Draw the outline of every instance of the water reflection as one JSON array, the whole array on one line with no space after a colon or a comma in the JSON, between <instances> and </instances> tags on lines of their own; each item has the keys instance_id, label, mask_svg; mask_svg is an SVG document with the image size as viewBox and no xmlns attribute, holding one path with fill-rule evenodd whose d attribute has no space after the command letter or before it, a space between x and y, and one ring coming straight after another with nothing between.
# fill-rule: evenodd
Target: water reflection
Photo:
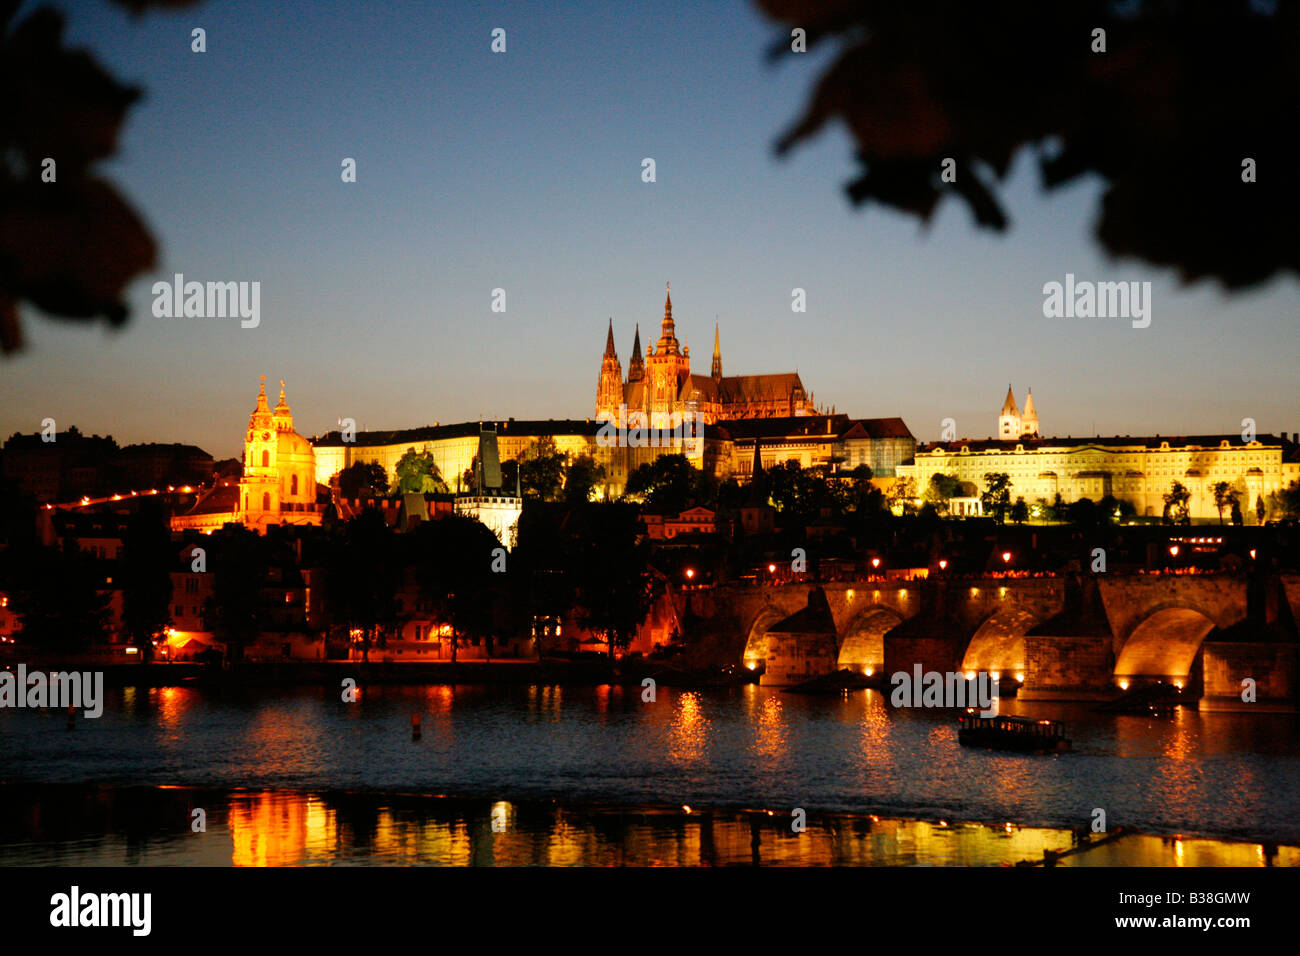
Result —
<instances>
[{"instance_id":1,"label":"water reflection","mask_svg":"<svg viewBox=\"0 0 1300 956\"><path fill-rule=\"evenodd\" d=\"M670 757L675 762L685 764L696 763L703 758L708 743L709 721L703 712L702 697L698 692L686 692L679 696L673 711L673 719L670 735Z\"/></svg>"},{"instance_id":2,"label":"water reflection","mask_svg":"<svg viewBox=\"0 0 1300 956\"><path fill-rule=\"evenodd\" d=\"M568 805L773 807L787 820L792 807L854 815L995 822L1067 829L1090 823L1091 807L1105 806L1113 824L1156 833L1300 843L1300 721L1293 715L1204 714L1182 709L1163 719L1095 714L1088 705L1005 701L1006 713L1065 720L1076 752L1051 758L989 753L958 746L952 712L891 709L877 690L823 698L758 687L699 691L659 686L655 702L642 700L640 687L450 686L411 687L374 685L355 703L343 703L337 688L244 689L130 688L107 691L104 715L65 732L57 713L0 708L0 780L16 784L182 785L261 793L288 790L330 793L351 790L446 794L495 801L558 800ZM401 843L403 857L490 860L567 858L574 845L551 831L535 847L495 835L485 819L482 839L448 820L446 832L411 826L395 809L378 838L367 824L356 838ZM594 843L582 835L583 852L710 864L730 853L726 828L714 817L680 840L648 850L626 835ZM240 852L251 860L314 855L309 846L278 850L251 838L267 810L251 803L234 809ZM352 826L312 808L312 847ZM746 824L735 837L744 854L767 852L767 837L755 842ZM860 852L835 834L831 855ZM413 740L411 715L422 714L422 734ZM48 816L39 804L21 812Z\"/></svg>"},{"instance_id":3,"label":"water reflection","mask_svg":"<svg viewBox=\"0 0 1300 956\"><path fill-rule=\"evenodd\" d=\"M773 811L576 807L546 804L349 793L304 793L291 791L229 792L164 788L2 787L0 792L0 865L223 865L246 866L326 865L557 866L601 865L692 866L773 865L1040 865L1046 855L1060 855L1057 865L1192 866L1300 866L1300 848L1196 839L1130 835L1082 852L1070 831L1029 827L898 820L839 814L809 814L807 832L792 833L787 813ZM208 832L195 834L188 827L189 811L196 805L208 809Z\"/></svg>"}]
</instances>

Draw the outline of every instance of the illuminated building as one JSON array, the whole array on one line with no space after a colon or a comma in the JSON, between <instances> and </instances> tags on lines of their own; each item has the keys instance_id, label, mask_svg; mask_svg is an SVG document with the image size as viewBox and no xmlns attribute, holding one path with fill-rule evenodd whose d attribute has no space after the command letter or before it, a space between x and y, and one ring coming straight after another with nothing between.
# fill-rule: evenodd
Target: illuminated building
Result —
<instances>
[{"instance_id":1,"label":"illuminated building","mask_svg":"<svg viewBox=\"0 0 1300 956\"><path fill-rule=\"evenodd\" d=\"M717 327L710 375L691 374L689 347L677 341L670 292L666 297L659 341L641 356L638 326L625 382L615 348L611 320L597 388L596 419L619 419L620 409L625 407L628 421L656 428L668 427L673 419L702 414L705 425L728 420L810 415L816 413L812 396L806 393L798 373L785 373L723 377L719 331Z\"/></svg>"},{"instance_id":2,"label":"illuminated building","mask_svg":"<svg viewBox=\"0 0 1300 956\"><path fill-rule=\"evenodd\" d=\"M197 530L210 533L229 523L238 523L264 534L269 524L320 525L323 509L317 502L315 450L308 440L294 431L291 411L286 402L283 381L277 407L270 409L265 392L265 375L245 437L243 474L237 483L219 482L198 500L190 511L172 518L172 530Z\"/></svg>"}]
</instances>

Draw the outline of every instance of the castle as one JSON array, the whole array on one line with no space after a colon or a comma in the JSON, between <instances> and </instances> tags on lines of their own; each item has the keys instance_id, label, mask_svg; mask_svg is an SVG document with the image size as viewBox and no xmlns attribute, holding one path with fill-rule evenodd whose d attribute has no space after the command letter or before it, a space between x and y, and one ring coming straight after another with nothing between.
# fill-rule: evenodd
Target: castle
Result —
<instances>
[{"instance_id":1,"label":"castle","mask_svg":"<svg viewBox=\"0 0 1300 956\"><path fill-rule=\"evenodd\" d=\"M701 415L705 425L731 420L801 416L816 414L811 394L806 393L798 373L733 376L723 376L719 332L716 324L712 367L709 376L691 373L689 346L680 345L676 337L669 287L658 341L642 358L638 324L625 381L615 347L611 319L598 381L595 418L599 420L619 420L624 407L628 425L670 429L687 416Z\"/></svg>"}]
</instances>

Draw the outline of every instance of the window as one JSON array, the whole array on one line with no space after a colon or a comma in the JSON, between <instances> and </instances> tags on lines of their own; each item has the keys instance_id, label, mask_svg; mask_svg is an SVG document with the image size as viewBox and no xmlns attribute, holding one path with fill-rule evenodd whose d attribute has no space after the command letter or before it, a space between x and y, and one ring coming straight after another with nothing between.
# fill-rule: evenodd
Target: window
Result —
<instances>
[{"instance_id":1,"label":"window","mask_svg":"<svg viewBox=\"0 0 1300 956\"><path fill-rule=\"evenodd\" d=\"M298 491L298 474L291 475L291 495L297 495Z\"/></svg>"},{"instance_id":2,"label":"window","mask_svg":"<svg viewBox=\"0 0 1300 956\"><path fill-rule=\"evenodd\" d=\"M269 493L264 493L263 495L262 510L266 511L270 511L270 500Z\"/></svg>"},{"instance_id":3,"label":"window","mask_svg":"<svg viewBox=\"0 0 1300 956\"><path fill-rule=\"evenodd\" d=\"M262 467L269 467L269 451L263 449L262 456Z\"/></svg>"}]
</instances>

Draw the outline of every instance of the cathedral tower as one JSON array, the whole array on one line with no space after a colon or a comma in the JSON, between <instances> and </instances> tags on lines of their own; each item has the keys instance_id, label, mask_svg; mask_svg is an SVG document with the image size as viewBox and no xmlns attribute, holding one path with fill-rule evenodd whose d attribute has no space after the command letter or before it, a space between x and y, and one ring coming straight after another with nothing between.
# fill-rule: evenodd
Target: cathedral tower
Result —
<instances>
[{"instance_id":1,"label":"cathedral tower","mask_svg":"<svg viewBox=\"0 0 1300 956\"><path fill-rule=\"evenodd\" d=\"M670 427L670 416L675 412L680 412L678 400L683 384L689 376L689 357L680 347L676 336L669 288L666 298L660 337L652 353L647 358L645 364L646 396L646 409L651 427Z\"/></svg>"},{"instance_id":2,"label":"cathedral tower","mask_svg":"<svg viewBox=\"0 0 1300 956\"><path fill-rule=\"evenodd\" d=\"M598 381L598 390L596 406L596 416L598 420L618 418L620 406L624 399L623 383L621 365L617 357L613 335L611 317L607 336L607 340Z\"/></svg>"},{"instance_id":3,"label":"cathedral tower","mask_svg":"<svg viewBox=\"0 0 1300 956\"><path fill-rule=\"evenodd\" d=\"M715 342L712 363L711 376L715 383L720 383L722 378L722 364L720 350L720 341L718 323L715 320Z\"/></svg>"},{"instance_id":4,"label":"cathedral tower","mask_svg":"<svg viewBox=\"0 0 1300 956\"><path fill-rule=\"evenodd\" d=\"M644 360L639 335L639 323L637 323L633 346L629 364L627 383L632 383L642 381L644 374Z\"/></svg>"}]
</instances>

